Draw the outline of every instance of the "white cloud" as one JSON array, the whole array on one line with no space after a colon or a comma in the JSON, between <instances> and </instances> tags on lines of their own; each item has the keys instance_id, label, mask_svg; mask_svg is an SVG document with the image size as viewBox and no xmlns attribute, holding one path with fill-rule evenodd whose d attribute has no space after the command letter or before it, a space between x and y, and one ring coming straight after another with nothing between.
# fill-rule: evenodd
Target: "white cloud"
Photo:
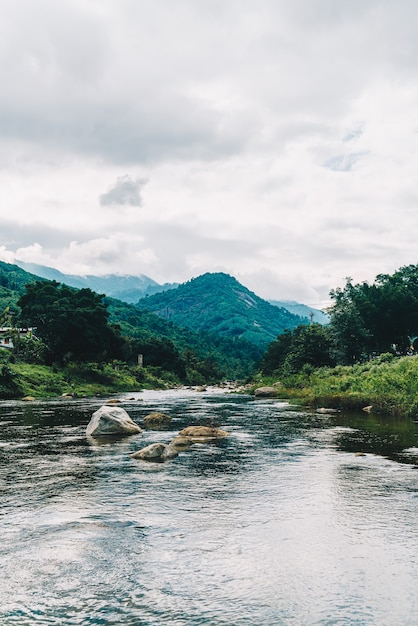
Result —
<instances>
[{"instance_id":1,"label":"white cloud","mask_svg":"<svg viewBox=\"0 0 418 626\"><path fill-rule=\"evenodd\" d=\"M66 5L49 0L17 0L4 6L0 28L0 80L5 87L0 104L0 258L20 258L73 273L145 273L160 282L185 280L203 271L227 270L267 297L324 300L329 289L343 283L346 274L357 280L372 280L377 273L393 271L403 264L416 263L417 195L415 182L417 166L418 45L415 30L418 7L412 0L330 2L326 0L253 0L222 2L166 0L154 4L135 0L78 0ZM146 202L141 197L147 179Z\"/></svg>"}]
</instances>

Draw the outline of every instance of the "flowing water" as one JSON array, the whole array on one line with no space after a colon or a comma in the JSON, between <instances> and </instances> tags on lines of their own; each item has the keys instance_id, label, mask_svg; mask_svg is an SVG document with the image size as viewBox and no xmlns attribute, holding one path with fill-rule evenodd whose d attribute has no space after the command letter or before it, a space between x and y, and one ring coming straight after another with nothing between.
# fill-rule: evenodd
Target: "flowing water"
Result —
<instances>
[{"instance_id":1,"label":"flowing water","mask_svg":"<svg viewBox=\"0 0 418 626\"><path fill-rule=\"evenodd\" d=\"M395 421L363 414L326 414L303 411L278 400L262 400L210 390L203 393L180 390L135 393L122 405L140 426L145 415L157 409L174 417L167 431L149 431L130 437L99 442L86 437L85 428L93 412L104 403L100 399L35 402L2 402L0 406L0 625L94 625L251 626L358 625L401 626L418 624L418 425L409 421ZM182 427L195 424L215 423L228 430L231 436L213 443L197 444L171 461L159 464L133 460L129 454L152 442L168 442Z\"/></svg>"}]
</instances>

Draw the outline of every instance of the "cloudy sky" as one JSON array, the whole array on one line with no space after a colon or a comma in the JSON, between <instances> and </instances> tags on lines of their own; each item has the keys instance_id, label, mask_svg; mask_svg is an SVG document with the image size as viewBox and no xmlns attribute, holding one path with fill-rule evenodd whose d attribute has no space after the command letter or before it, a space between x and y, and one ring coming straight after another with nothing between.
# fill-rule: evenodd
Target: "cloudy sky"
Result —
<instances>
[{"instance_id":1,"label":"cloudy sky","mask_svg":"<svg viewBox=\"0 0 418 626\"><path fill-rule=\"evenodd\" d=\"M145 274L159 282L182 282L210 270L230 273L260 296L323 305L331 288L343 286L348 275L358 282L418 261L418 3L414 0L76 0L15 0L0 4L0 259L12 263L15 259L47 265L72 274Z\"/></svg>"}]
</instances>

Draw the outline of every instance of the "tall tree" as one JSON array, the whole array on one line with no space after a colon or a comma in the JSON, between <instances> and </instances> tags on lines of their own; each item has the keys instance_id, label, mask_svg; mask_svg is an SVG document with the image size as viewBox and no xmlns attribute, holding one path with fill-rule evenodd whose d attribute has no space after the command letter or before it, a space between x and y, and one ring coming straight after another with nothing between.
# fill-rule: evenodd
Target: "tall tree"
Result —
<instances>
[{"instance_id":1,"label":"tall tree","mask_svg":"<svg viewBox=\"0 0 418 626\"><path fill-rule=\"evenodd\" d=\"M50 362L103 360L119 356L122 340L118 335L117 330L108 324L108 313L103 301L103 295L99 295L88 289L77 290L53 281L39 281L25 286L26 291L17 302L21 310L19 321L20 326L36 327L36 334L47 344Z\"/></svg>"},{"instance_id":2,"label":"tall tree","mask_svg":"<svg viewBox=\"0 0 418 626\"><path fill-rule=\"evenodd\" d=\"M411 265L401 268L392 275L382 274L377 276L373 285L366 282L354 285L348 278L344 289L336 289L330 294L335 303L330 311L330 327L333 332L339 362L349 363L368 355L392 351L405 354L411 344L411 337L418 335L418 265Z\"/></svg>"}]
</instances>

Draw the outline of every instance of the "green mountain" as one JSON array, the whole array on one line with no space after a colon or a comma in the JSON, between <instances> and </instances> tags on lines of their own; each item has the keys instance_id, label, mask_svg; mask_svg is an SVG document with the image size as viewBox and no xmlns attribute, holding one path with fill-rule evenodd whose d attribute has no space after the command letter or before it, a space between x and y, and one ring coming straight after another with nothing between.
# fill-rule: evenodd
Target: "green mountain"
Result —
<instances>
[{"instance_id":1,"label":"green mountain","mask_svg":"<svg viewBox=\"0 0 418 626\"><path fill-rule=\"evenodd\" d=\"M183 284L174 289L141 299L137 304L137 308L154 312L160 317L177 325L200 331L210 332L224 337L239 338L261 347L265 347L286 329L291 329L307 321L282 307L275 306L264 300L246 288L230 275L223 273L207 273Z\"/></svg>"},{"instance_id":2,"label":"green mountain","mask_svg":"<svg viewBox=\"0 0 418 626\"><path fill-rule=\"evenodd\" d=\"M33 275L17 266L0 261L0 313L8 307L12 314L16 316L18 312L17 302L20 297L25 291L24 286L29 283L32 283L40 279L34 275Z\"/></svg>"},{"instance_id":3,"label":"green mountain","mask_svg":"<svg viewBox=\"0 0 418 626\"><path fill-rule=\"evenodd\" d=\"M186 369L201 372L205 380L209 380L208 372L212 371L212 378L242 378L248 376L262 356L262 349L244 340L223 337L209 332L196 332L188 328L183 328L145 309L141 310L131 304L106 296L104 301L108 309L110 322L118 325L135 355L141 353L144 357L144 364L171 369L175 360L186 364ZM16 320L19 313L17 303L20 297L25 291L25 285L44 279L42 277L32 274L15 265L0 262L0 313L8 307ZM50 279L57 280L60 276L54 273Z\"/></svg>"}]
</instances>

